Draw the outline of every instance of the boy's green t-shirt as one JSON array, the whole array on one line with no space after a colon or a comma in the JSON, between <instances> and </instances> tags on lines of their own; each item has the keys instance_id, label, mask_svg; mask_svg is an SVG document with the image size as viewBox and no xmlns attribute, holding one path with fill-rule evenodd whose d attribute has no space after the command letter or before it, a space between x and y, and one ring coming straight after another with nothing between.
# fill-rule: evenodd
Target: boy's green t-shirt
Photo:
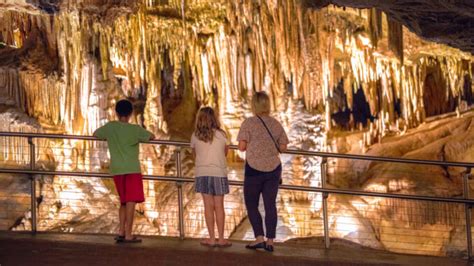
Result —
<instances>
[{"instance_id":1,"label":"boy's green t-shirt","mask_svg":"<svg viewBox=\"0 0 474 266\"><path fill-rule=\"evenodd\" d=\"M137 125L115 121L111 121L96 130L93 134L98 138L107 140L111 160L110 167L110 173L114 175L137 173L141 173L139 158L139 142L144 141L148 141L152 135L152 133Z\"/></svg>"}]
</instances>

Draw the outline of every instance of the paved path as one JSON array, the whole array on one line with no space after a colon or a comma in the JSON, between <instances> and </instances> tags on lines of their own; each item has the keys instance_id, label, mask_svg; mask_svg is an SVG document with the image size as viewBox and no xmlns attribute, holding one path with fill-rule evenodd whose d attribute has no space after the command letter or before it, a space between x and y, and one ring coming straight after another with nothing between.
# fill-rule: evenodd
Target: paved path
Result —
<instances>
[{"instance_id":1,"label":"paved path","mask_svg":"<svg viewBox=\"0 0 474 266\"><path fill-rule=\"evenodd\" d=\"M104 235L69 234L51 233L39 233L34 236L28 233L6 232L0 232L0 266L21 265L128 265L134 266L143 265L269 265L431 265L470 265L466 260L423 256L398 255L364 248L337 246L328 250L298 245L280 244L275 247L276 251L272 254L265 252L245 250L245 242L234 242L232 247L224 249L201 247L196 239L180 240L175 238L157 237L145 237L142 244L115 244L112 236Z\"/></svg>"}]
</instances>

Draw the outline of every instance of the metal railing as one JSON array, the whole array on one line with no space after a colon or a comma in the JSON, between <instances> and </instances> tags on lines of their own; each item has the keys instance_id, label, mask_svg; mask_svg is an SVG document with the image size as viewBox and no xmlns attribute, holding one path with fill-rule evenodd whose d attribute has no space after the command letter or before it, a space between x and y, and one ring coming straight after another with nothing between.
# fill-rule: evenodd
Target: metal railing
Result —
<instances>
[{"instance_id":1,"label":"metal railing","mask_svg":"<svg viewBox=\"0 0 474 266\"><path fill-rule=\"evenodd\" d=\"M474 203L474 199L469 199L469 186L468 182L471 177L471 169L474 165L473 163L451 162L394 158L333 153L295 150L290 149L285 154L321 157L321 187L301 186L282 184L279 188L292 191L323 193L322 202L323 234L326 249L330 247L328 212L328 198L330 194L388 198L392 199L413 200L426 202L449 203L463 204L465 211L465 221L468 259L472 258L471 208ZM401 194L331 188L327 187L327 178L328 158L333 158L382 162L428 165L446 167L461 167L465 169L463 173L463 197L461 198ZM68 139L79 140L102 141L94 137L70 135L6 132L5 132L0 132L0 137L18 137L27 139L29 147L29 169L22 169L0 168L0 173L21 174L29 175L31 182L31 233L37 233L37 222L36 175L49 175L66 176L111 178L110 174L94 172L62 171L40 170L35 167L36 149L33 139ZM178 195L178 222L179 236L182 240L185 236L183 197L183 184L195 182L193 178L183 176L182 169L182 148L189 148L189 143L180 141L160 140L153 140L144 143L176 147L176 176L156 175L144 175L144 180L175 182ZM228 184L236 186L243 186L243 182L230 180ZM233 144L230 149L238 149Z\"/></svg>"}]
</instances>

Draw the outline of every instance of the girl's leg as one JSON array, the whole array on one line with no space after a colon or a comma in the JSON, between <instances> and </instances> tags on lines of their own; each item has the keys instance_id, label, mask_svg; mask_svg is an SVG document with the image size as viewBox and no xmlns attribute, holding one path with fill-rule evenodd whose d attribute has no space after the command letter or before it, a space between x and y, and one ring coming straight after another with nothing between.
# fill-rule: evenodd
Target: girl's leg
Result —
<instances>
[{"instance_id":1,"label":"girl's leg","mask_svg":"<svg viewBox=\"0 0 474 266\"><path fill-rule=\"evenodd\" d=\"M205 240L203 240L202 244L213 245L215 244L216 240L215 240L214 219L214 209L215 209L213 196L211 195L202 193L204 204L205 217L206 223L208 230L209 235L209 239Z\"/></svg>"},{"instance_id":2,"label":"girl's leg","mask_svg":"<svg viewBox=\"0 0 474 266\"><path fill-rule=\"evenodd\" d=\"M225 219L224 198L223 194L218 196L213 196L215 211L216 222L219 236L218 244L221 245L226 245L230 242L224 239Z\"/></svg>"}]
</instances>

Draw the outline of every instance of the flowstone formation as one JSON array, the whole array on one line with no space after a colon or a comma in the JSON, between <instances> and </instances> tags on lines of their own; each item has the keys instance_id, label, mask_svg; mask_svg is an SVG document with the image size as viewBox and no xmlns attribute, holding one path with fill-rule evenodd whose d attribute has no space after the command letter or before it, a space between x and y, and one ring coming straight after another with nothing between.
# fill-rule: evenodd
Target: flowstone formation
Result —
<instances>
[{"instance_id":1,"label":"flowstone formation","mask_svg":"<svg viewBox=\"0 0 474 266\"><path fill-rule=\"evenodd\" d=\"M128 98L133 101L137 111L132 120L152 131L161 139L188 140L193 129L194 118L199 106L210 105L218 110L226 130L234 142L241 122L250 115L249 100L254 91L265 91L271 96L273 113L290 133L291 147L304 149L454 161L470 159L471 142L456 146L462 139L452 137L461 133L467 140L471 132L469 112L472 102L474 59L470 53L421 39L403 25L420 34L385 2L378 2L368 9L357 9L328 6L329 1L227 1L99 0L65 1L7 1L0 4L0 122L0 130L87 135L114 117L113 106L119 98ZM463 209L452 207L368 198L331 196L329 201L331 236L346 239L365 246L401 252L441 255L459 255L466 251L462 241L463 227L459 223ZM116 229L116 199L112 182L94 178L40 176L37 191L40 230L114 233ZM344 188L444 196L460 196L459 172L435 168L426 177L413 168L332 160L329 169L329 185ZM51 170L106 171L109 159L103 142L37 139L37 167ZM281 191L279 199L279 241L299 237L318 237L322 235L321 195L316 193ZM145 183L146 202L139 207L137 233L177 236L177 189L174 183L150 181ZM2 187L0 200L11 209L20 210L1 218L1 229L21 230L30 228L27 194L27 176L17 180L8 176ZM282 155L285 183L308 186L321 186L320 159L289 155ZM237 239L252 238L240 189L234 186L226 202L226 234ZM176 175L175 148L142 145L143 172L147 174ZM199 237L206 233L200 196L194 193L191 183L184 186L185 235ZM1 138L0 157L5 165L26 167L29 159L27 140ZM234 153L229 157L230 179L242 180L242 154ZM192 161L189 151L183 150L183 173L192 177ZM457 119L437 123L440 115L457 114ZM423 228L430 228L431 238L419 240ZM12 192L19 200L13 202L7 198ZM431 142L439 143L430 149L422 147ZM399 218L402 227L394 226Z\"/></svg>"}]
</instances>

